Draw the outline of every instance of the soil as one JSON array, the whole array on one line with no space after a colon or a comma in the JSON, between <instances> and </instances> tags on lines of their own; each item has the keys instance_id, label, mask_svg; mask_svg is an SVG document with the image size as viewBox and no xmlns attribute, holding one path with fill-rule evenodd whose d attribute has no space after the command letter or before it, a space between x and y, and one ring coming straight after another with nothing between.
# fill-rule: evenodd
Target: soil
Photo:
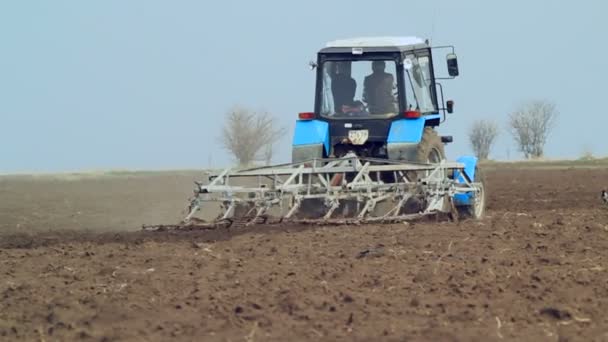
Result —
<instances>
[{"instance_id":1,"label":"soil","mask_svg":"<svg viewBox=\"0 0 608 342\"><path fill-rule=\"evenodd\" d=\"M170 223L181 214L195 174L100 177L88 179L60 179L0 178L0 340L57 341L75 340L106 341L298 341L608 341L608 207L600 199L601 188L608 187L608 172L604 169L525 169L506 167L486 171L488 202L487 217L479 221L444 222L426 221L407 224L326 227L298 226L255 227L246 229L185 232L134 232L144 223Z\"/></svg>"}]
</instances>

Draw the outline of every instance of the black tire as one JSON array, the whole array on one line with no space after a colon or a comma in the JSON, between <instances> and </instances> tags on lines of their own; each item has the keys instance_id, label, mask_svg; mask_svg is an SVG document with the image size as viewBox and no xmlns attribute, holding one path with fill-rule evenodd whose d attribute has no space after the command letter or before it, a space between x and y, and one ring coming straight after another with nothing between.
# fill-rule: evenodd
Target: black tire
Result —
<instances>
[{"instance_id":1,"label":"black tire","mask_svg":"<svg viewBox=\"0 0 608 342\"><path fill-rule=\"evenodd\" d=\"M432 127L425 127L422 138L420 143L419 143L416 155L416 162L427 163L438 163L445 158L445 152L444 145L441 140L441 137L437 133Z\"/></svg>"},{"instance_id":2,"label":"black tire","mask_svg":"<svg viewBox=\"0 0 608 342\"><path fill-rule=\"evenodd\" d=\"M445 149L440 137L434 129L430 127L426 127L424 130L421 141L418 145L415 158L412 162L423 163L438 163L445 158ZM414 182L424 178L426 172L413 172L408 172L408 178Z\"/></svg>"},{"instance_id":3,"label":"black tire","mask_svg":"<svg viewBox=\"0 0 608 342\"><path fill-rule=\"evenodd\" d=\"M425 127L422 138L418 145L414 162L421 163L430 163L434 164L439 163L445 158L445 149L440 137L432 127ZM418 212L424 209L425 205L425 200L423 194L417 194L414 197L407 201L403 209L403 214L409 214ZM420 171L418 172L412 171L407 173L409 180L415 182L425 178L429 171Z\"/></svg>"},{"instance_id":4,"label":"black tire","mask_svg":"<svg viewBox=\"0 0 608 342\"><path fill-rule=\"evenodd\" d=\"M466 206L457 206L459 216L460 218L479 220L483 218L485 214L487 195L487 189L484 175L482 170L477 166L475 170L475 178L474 183L481 183L481 190L478 196L474 197L472 205Z\"/></svg>"}]
</instances>

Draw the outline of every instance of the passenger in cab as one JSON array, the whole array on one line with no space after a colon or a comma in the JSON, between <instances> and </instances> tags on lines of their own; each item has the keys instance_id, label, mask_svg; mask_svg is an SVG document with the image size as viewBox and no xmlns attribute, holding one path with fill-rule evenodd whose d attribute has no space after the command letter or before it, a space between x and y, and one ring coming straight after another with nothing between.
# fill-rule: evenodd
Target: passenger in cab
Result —
<instances>
[{"instance_id":1,"label":"passenger in cab","mask_svg":"<svg viewBox=\"0 0 608 342\"><path fill-rule=\"evenodd\" d=\"M334 100L335 113L342 113L344 107L353 106L356 89L356 81L351 76L351 63L347 61L341 61L339 62L335 62L335 67L332 79L331 87Z\"/></svg>"},{"instance_id":2,"label":"passenger in cab","mask_svg":"<svg viewBox=\"0 0 608 342\"><path fill-rule=\"evenodd\" d=\"M394 113L397 111L396 106L396 100L393 94L395 81L394 77L392 74L385 72L386 64L384 61L372 61L372 73L365 78L364 83L363 100L367 103L369 112L372 114L383 114Z\"/></svg>"}]
</instances>

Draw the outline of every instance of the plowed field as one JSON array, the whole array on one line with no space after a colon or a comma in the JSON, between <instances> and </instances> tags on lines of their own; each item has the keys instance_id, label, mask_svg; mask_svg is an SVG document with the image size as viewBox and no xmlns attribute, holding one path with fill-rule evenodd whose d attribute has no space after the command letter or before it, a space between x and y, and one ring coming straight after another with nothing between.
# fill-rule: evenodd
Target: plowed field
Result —
<instances>
[{"instance_id":1,"label":"plowed field","mask_svg":"<svg viewBox=\"0 0 608 342\"><path fill-rule=\"evenodd\" d=\"M428 221L382 226L344 226L334 227L278 226L216 231L154 233L134 231L143 223L171 223L179 218L195 175L186 173L62 178L28 177L1 177L0 185L0 340L57 341L75 340L108 341L292 341L301 340L326 341L608 341L608 206L600 202L600 190L608 185L608 170L601 168L522 168L514 166L497 166L485 172L489 193L487 217L481 221L443 222Z\"/></svg>"}]
</instances>

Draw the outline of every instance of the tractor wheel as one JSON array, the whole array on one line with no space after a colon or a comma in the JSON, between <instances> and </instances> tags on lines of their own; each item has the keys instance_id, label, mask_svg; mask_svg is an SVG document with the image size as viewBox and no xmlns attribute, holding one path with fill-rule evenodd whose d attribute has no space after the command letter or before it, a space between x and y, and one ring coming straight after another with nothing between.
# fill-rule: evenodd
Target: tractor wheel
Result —
<instances>
[{"instance_id":1,"label":"tractor wheel","mask_svg":"<svg viewBox=\"0 0 608 342\"><path fill-rule=\"evenodd\" d=\"M425 127L422 138L418 146L414 162L423 163L430 163L434 164L439 163L445 158L445 153L444 146L439 135L437 133L432 127ZM404 207L403 213L409 214L418 212L424 208L425 201L424 196L420 195L407 201ZM428 175L429 171L411 171L407 173L409 180L416 182L424 178Z\"/></svg>"},{"instance_id":2,"label":"tractor wheel","mask_svg":"<svg viewBox=\"0 0 608 342\"><path fill-rule=\"evenodd\" d=\"M432 127L425 127L422 138L418 145L416 155L413 162L424 163L438 163L445 159L445 153L444 146L437 132ZM425 177L429 173L424 171L420 172L410 171L408 174L408 178L412 181L417 181Z\"/></svg>"},{"instance_id":3,"label":"tractor wheel","mask_svg":"<svg viewBox=\"0 0 608 342\"><path fill-rule=\"evenodd\" d=\"M460 217L465 218L470 218L476 220L482 219L485 214L486 201L487 195L487 189L485 185L485 179L482 171L476 166L475 173L475 178L474 182L481 185L480 191L473 198L473 202L468 206L458 206L458 213Z\"/></svg>"},{"instance_id":4,"label":"tractor wheel","mask_svg":"<svg viewBox=\"0 0 608 342\"><path fill-rule=\"evenodd\" d=\"M419 144L416 157L416 162L427 163L438 163L445 159L445 154L444 145L442 142L440 137L434 129L430 127L426 127L423 133L422 139Z\"/></svg>"}]
</instances>

